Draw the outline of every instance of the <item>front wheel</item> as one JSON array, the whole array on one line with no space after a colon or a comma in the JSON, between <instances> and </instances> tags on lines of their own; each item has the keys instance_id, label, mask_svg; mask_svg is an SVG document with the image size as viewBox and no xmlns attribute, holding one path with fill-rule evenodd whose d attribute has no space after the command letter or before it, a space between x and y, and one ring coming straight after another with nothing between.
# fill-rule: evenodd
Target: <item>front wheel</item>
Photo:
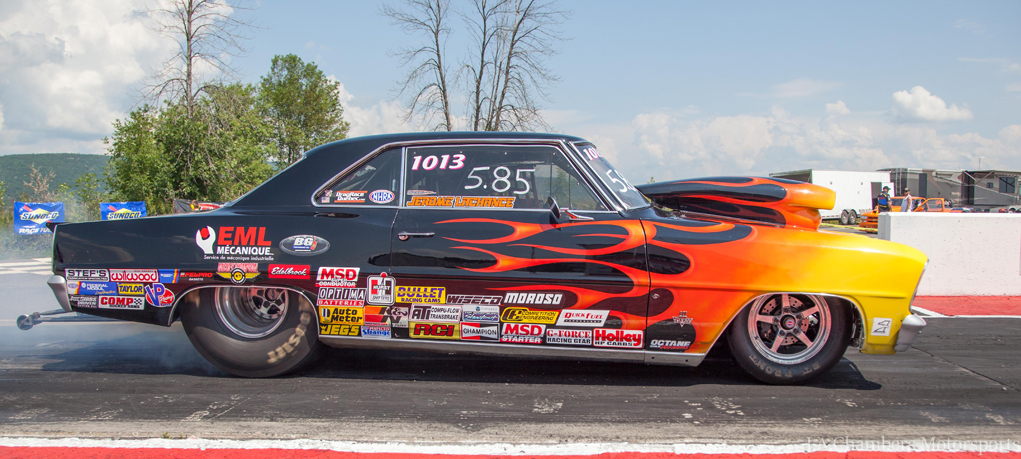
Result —
<instances>
[{"instance_id":1,"label":"front wheel","mask_svg":"<svg viewBox=\"0 0 1021 459\"><path fill-rule=\"evenodd\" d=\"M841 358L849 342L850 328L849 311L844 303L834 300L829 302L820 295L792 294L783 293L762 296L743 309L734 320L728 332L728 339L734 358L743 369L761 381L772 384L795 384L805 382L830 370Z\"/></svg>"},{"instance_id":2,"label":"front wheel","mask_svg":"<svg viewBox=\"0 0 1021 459\"><path fill-rule=\"evenodd\" d=\"M201 355L217 367L231 374L244 377L273 377L296 370L311 360L319 348L317 320L314 308L302 295L293 290L264 287L218 287L199 290L188 295L181 309L181 321L190 340Z\"/></svg>"}]
</instances>

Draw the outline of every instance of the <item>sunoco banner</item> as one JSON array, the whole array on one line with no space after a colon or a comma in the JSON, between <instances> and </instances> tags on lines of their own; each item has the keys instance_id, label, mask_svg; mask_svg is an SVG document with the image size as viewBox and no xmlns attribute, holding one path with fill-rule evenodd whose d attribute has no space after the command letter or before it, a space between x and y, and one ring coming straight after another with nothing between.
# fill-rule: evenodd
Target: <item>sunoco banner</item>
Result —
<instances>
[{"instance_id":1,"label":"sunoco banner","mask_svg":"<svg viewBox=\"0 0 1021 459\"><path fill-rule=\"evenodd\" d=\"M21 234L25 235L51 233L51 231L44 224L49 221L60 222L65 222L65 212L63 202L51 203L28 203L15 201L13 210L14 214L13 226L15 234Z\"/></svg>"},{"instance_id":2,"label":"sunoco banner","mask_svg":"<svg viewBox=\"0 0 1021 459\"><path fill-rule=\"evenodd\" d=\"M115 220L139 218L147 216L145 201L134 201L132 202L112 202L100 204L101 216L101 220Z\"/></svg>"}]
</instances>

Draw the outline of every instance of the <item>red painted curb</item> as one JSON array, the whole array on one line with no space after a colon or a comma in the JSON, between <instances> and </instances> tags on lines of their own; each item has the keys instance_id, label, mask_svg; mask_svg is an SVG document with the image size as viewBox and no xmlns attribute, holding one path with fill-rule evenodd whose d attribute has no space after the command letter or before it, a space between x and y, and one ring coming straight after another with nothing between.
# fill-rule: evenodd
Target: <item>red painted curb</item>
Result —
<instances>
[{"instance_id":1,"label":"red painted curb","mask_svg":"<svg viewBox=\"0 0 1021 459\"><path fill-rule=\"evenodd\" d=\"M964 315L1021 315L1021 297L1015 296L920 296L915 298L913 305L928 310L951 316Z\"/></svg>"},{"instance_id":2,"label":"red painted curb","mask_svg":"<svg viewBox=\"0 0 1021 459\"><path fill-rule=\"evenodd\" d=\"M1021 453L937 452L909 452L891 453L859 451L845 453L827 452L780 454L680 454L666 453L604 453L596 455L574 456L530 455L450 455L399 453L357 453L320 450L280 449L202 449L41 447L40 447L0 447L0 458L51 459L73 458L78 459L277 459L285 458L304 459L474 459L482 458L535 459L577 459L588 458L611 459L780 459L801 458L824 459L1021 459Z\"/></svg>"}]
</instances>

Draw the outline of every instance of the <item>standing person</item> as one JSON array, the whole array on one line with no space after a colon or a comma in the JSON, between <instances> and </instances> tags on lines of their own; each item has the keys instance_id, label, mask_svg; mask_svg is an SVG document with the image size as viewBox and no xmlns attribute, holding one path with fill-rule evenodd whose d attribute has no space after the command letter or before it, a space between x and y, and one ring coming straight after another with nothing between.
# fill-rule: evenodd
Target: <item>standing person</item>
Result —
<instances>
[{"instance_id":1,"label":"standing person","mask_svg":"<svg viewBox=\"0 0 1021 459\"><path fill-rule=\"evenodd\" d=\"M890 188L888 186L884 186L881 193L877 196L877 208L878 212L887 212L891 210L890 204L891 200L889 193Z\"/></svg>"},{"instance_id":2,"label":"standing person","mask_svg":"<svg viewBox=\"0 0 1021 459\"><path fill-rule=\"evenodd\" d=\"M902 212L912 212L912 203L913 205L912 198L909 188L904 188L904 196L900 210Z\"/></svg>"}]
</instances>

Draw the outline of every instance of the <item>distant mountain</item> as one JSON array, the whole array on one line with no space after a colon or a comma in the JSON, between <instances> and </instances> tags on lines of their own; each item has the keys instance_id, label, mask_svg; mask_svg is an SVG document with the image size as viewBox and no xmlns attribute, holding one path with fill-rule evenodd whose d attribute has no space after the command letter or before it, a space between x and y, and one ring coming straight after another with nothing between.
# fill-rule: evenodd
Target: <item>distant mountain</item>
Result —
<instances>
[{"instance_id":1,"label":"distant mountain","mask_svg":"<svg viewBox=\"0 0 1021 459\"><path fill-rule=\"evenodd\" d=\"M35 154L17 154L0 156L0 180L7 185L6 200L17 199L24 192L29 191L23 182L29 181L32 163L41 173L46 174L52 170L55 176L51 184L51 190L55 190L61 182L73 186L77 178L86 173L94 173L98 177L102 179L109 157L105 155L66 153L37 153Z\"/></svg>"}]
</instances>

